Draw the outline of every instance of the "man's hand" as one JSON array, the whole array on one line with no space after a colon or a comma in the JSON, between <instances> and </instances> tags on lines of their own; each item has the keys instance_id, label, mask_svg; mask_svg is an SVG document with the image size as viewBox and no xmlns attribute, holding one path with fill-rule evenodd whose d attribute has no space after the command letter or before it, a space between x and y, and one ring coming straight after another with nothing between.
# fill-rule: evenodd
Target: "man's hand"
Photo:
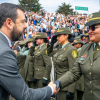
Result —
<instances>
[{"instance_id":1,"label":"man's hand","mask_svg":"<svg viewBox=\"0 0 100 100\"><path fill-rule=\"evenodd\" d=\"M53 95L59 93L57 92L61 89L60 88L56 89L56 84L55 84L52 82L51 82L47 85L50 86L53 88Z\"/></svg>"}]
</instances>

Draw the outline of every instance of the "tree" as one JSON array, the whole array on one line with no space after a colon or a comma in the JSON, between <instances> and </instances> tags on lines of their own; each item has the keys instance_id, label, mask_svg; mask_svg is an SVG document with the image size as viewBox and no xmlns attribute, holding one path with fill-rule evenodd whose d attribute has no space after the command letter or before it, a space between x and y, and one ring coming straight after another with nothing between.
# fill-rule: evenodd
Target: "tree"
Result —
<instances>
[{"instance_id":1,"label":"tree","mask_svg":"<svg viewBox=\"0 0 100 100\"><path fill-rule=\"evenodd\" d=\"M73 15L73 13L74 13L72 8L70 7L72 7L69 3L68 6L65 2L63 3L62 3L61 7L60 5L56 12L57 13L61 13L67 15L71 15L69 14Z\"/></svg>"},{"instance_id":2,"label":"tree","mask_svg":"<svg viewBox=\"0 0 100 100\"><path fill-rule=\"evenodd\" d=\"M39 5L39 0L17 0L19 1L19 5L23 7L24 9L28 11L28 10L32 11L37 12L42 8L41 5L40 3Z\"/></svg>"}]
</instances>

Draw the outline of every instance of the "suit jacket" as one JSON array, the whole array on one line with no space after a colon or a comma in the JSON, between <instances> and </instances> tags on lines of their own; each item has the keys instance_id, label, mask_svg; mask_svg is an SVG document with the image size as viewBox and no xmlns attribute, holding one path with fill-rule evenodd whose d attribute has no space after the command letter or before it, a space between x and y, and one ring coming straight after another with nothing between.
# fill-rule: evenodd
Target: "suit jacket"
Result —
<instances>
[{"instance_id":1,"label":"suit jacket","mask_svg":"<svg viewBox=\"0 0 100 100\"><path fill-rule=\"evenodd\" d=\"M46 29L44 28L42 28L42 31L41 31L41 27L39 30L39 32L41 32L46 32Z\"/></svg>"},{"instance_id":2,"label":"suit jacket","mask_svg":"<svg viewBox=\"0 0 100 100\"><path fill-rule=\"evenodd\" d=\"M28 88L28 87L25 83L18 70L18 68L17 64L18 64L16 55L15 54L13 51L13 50L10 49L8 42L5 36L1 33L0 34L0 100L9 100L9 94L10 94L17 100L49 100L51 96L52 92L50 87L49 86L39 89L34 89Z\"/></svg>"},{"instance_id":3,"label":"suit jacket","mask_svg":"<svg viewBox=\"0 0 100 100\"><path fill-rule=\"evenodd\" d=\"M81 78L77 81L77 84L76 89L80 91L83 91L84 93L84 78L82 74ZM78 53L79 56L79 52L82 50L77 51Z\"/></svg>"},{"instance_id":4,"label":"suit jacket","mask_svg":"<svg viewBox=\"0 0 100 100\"><path fill-rule=\"evenodd\" d=\"M43 77L48 78L46 79L50 79L51 66L52 66L50 57L47 55L47 47L45 43L43 46L42 44L42 46L37 48L37 49L34 53L34 78L39 79L43 79Z\"/></svg>"},{"instance_id":5,"label":"suit jacket","mask_svg":"<svg viewBox=\"0 0 100 100\"><path fill-rule=\"evenodd\" d=\"M68 71L70 70L68 69L71 69L76 59L72 56L72 52L73 50L76 51L76 50L77 49L72 46L71 45L69 42L63 49L61 48L60 47L61 51L60 49L56 54L55 53L53 58L54 60L54 64L55 70L56 74L55 72L56 76L55 74L56 80L62 76L64 75L62 74L64 74ZM76 84L77 83L74 83L64 88L62 88L62 91L67 91L73 93L75 92ZM76 52L76 56L77 58L77 54Z\"/></svg>"},{"instance_id":6,"label":"suit jacket","mask_svg":"<svg viewBox=\"0 0 100 100\"><path fill-rule=\"evenodd\" d=\"M100 49L98 49L98 51L95 56L93 60L93 43L87 43L89 44L85 44L82 48L80 54L78 58L74 64L72 69L66 73L60 78L57 80L60 80L62 84L62 87L64 87L70 84L79 79L82 74L83 74L84 78L84 85L85 89L84 91L83 100L100 100Z\"/></svg>"},{"instance_id":7,"label":"suit jacket","mask_svg":"<svg viewBox=\"0 0 100 100\"><path fill-rule=\"evenodd\" d=\"M50 39L51 37L51 29L49 28L46 29L47 37L48 35Z\"/></svg>"}]
</instances>

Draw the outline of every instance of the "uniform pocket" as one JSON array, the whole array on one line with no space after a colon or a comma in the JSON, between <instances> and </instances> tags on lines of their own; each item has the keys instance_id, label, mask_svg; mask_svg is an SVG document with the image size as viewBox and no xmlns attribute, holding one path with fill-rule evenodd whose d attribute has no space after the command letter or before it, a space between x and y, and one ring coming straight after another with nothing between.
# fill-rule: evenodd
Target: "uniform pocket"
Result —
<instances>
[{"instance_id":1,"label":"uniform pocket","mask_svg":"<svg viewBox=\"0 0 100 100\"><path fill-rule=\"evenodd\" d=\"M38 55L35 55L35 59L41 60L39 59L41 59L41 55L40 54L36 54Z\"/></svg>"}]
</instances>

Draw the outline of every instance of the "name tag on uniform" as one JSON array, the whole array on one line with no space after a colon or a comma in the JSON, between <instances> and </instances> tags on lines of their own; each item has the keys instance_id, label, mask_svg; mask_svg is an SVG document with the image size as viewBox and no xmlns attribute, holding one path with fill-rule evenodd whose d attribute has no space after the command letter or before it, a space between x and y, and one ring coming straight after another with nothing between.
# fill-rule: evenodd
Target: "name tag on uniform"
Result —
<instances>
[{"instance_id":1,"label":"name tag on uniform","mask_svg":"<svg viewBox=\"0 0 100 100\"><path fill-rule=\"evenodd\" d=\"M57 56L55 53L54 56Z\"/></svg>"},{"instance_id":2,"label":"name tag on uniform","mask_svg":"<svg viewBox=\"0 0 100 100\"><path fill-rule=\"evenodd\" d=\"M85 59L81 58L79 60L83 61Z\"/></svg>"}]
</instances>

